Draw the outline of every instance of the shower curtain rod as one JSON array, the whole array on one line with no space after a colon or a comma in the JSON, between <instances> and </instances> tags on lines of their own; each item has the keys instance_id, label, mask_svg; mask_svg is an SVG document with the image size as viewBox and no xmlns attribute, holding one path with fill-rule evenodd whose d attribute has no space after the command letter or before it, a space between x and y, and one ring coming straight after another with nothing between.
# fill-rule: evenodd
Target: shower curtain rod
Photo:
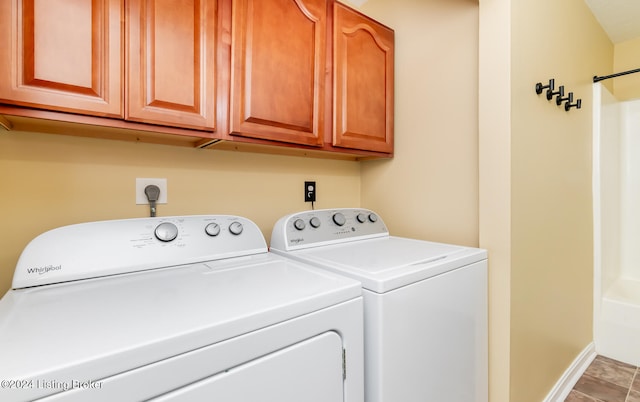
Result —
<instances>
[{"instance_id":1,"label":"shower curtain rod","mask_svg":"<svg viewBox=\"0 0 640 402\"><path fill-rule=\"evenodd\" d=\"M596 76L593 77L593 81L594 83L611 78L613 78L629 74L640 72L640 68L638 69L631 70L623 72L622 72L600 77Z\"/></svg>"}]
</instances>

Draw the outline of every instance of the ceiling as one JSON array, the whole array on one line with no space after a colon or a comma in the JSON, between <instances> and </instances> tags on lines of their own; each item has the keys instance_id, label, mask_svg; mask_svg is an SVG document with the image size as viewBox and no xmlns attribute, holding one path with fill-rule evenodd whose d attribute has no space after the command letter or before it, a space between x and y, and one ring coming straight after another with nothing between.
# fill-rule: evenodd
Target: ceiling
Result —
<instances>
[{"instance_id":1,"label":"ceiling","mask_svg":"<svg viewBox=\"0 0 640 402\"><path fill-rule=\"evenodd\" d=\"M613 43L615 44L640 37L640 0L584 0L589 7L600 24L606 32Z\"/></svg>"}]
</instances>

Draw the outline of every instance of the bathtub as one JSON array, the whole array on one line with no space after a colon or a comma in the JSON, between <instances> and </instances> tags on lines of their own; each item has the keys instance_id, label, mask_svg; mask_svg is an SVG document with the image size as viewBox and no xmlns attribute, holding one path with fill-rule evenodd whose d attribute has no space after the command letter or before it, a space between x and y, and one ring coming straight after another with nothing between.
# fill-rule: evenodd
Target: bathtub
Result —
<instances>
[{"instance_id":1,"label":"bathtub","mask_svg":"<svg viewBox=\"0 0 640 402\"><path fill-rule=\"evenodd\" d=\"M613 283L602 296L599 323L599 338L596 342L596 350L599 354L640 367L640 281L629 279L620 278Z\"/></svg>"},{"instance_id":2,"label":"bathtub","mask_svg":"<svg viewBox=\"0 0 640 402\"><path fill-rule=\"evenodd\" d=\"M593 126L593 187L594 229L594 345L597 353L635 366L640 366L640 157L640 100L619 102L598 82L594 85Z\"/></svg>"}]
</instances>

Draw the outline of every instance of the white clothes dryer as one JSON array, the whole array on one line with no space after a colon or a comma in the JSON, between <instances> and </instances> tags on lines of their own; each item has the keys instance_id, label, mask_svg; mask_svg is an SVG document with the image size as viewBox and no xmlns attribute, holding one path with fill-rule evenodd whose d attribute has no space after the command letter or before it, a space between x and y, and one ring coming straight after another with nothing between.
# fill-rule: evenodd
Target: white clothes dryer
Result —
<instances>
[{"instance_id":1,"label":"white clothes dryer","mask_svg":"<svg viewBox=\"0 0 640 402\"><path fill-rule=\"evenodd\" d=\"M301 212L282 217L273 228L270 251L361 281L363 287L365 339L365 401L372 402L487 402L488 392L487 251L480 249L391 236L382 219L372 211L364 209L336 209Z\"/></svg>"},{"instance_id":2,"label":"white clothes dryer","mask_svg":"<svg viewBox=\"0 0 640 402\"><path fill-rule=\"evenodd\" d=\"M93 222L58 228L38 236L25 248L16 267L12 288L0 301L0 401L41 401L214 401L237 402L268 401L363 402L362 296L359 282L267 252L266 241L257 226L246 218L224 215L206 215Z\"/></svg>"}]
</instances>

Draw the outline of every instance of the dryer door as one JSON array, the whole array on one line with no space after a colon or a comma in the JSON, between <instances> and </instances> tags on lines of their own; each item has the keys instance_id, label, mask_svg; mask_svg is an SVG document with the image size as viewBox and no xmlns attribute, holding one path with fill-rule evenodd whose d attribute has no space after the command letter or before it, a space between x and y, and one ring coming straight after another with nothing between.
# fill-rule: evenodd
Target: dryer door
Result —
<instances>
[{"instance_id":1,"label":"dryer door","mask_svg":"<svg viewBox=\"0 0 640 402\"><path fill-rule=\"evenodd\" d=\"M327 332L241 365L153 399L152 401L210 401L243 402L273 401L284 402L340 402L344 401L343 386L342 339L334 332Z\"/></svg>"}]
</instances>

